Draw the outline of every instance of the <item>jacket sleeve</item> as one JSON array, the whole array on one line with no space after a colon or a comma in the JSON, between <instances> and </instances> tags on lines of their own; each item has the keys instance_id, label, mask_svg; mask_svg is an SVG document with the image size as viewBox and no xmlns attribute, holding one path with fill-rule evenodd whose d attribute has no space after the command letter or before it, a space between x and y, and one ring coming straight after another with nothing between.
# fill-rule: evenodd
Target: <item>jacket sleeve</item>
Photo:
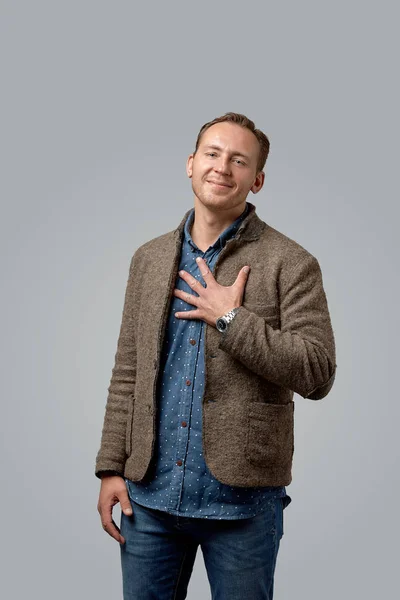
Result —
<instances>
[{"instance_id":1,"label":"jacket sleeve","mask_svg":"<svg viewBox=\"0 0 400 600\"><path fill-rule=\"evenodd\" d=\"M101 439L101 444L96 459L95 474L100 480L104 471L113 471L123 476L126 457L125 449L126 435L126 426L129 402L133 402L136 378L136 341L134 308L137 289L135 273L135 268L137 257L137 252L131 259L122 315L122 319L110 384L108 388L108 393Z\"/></svg>"},{"instance_id":2,"label":"jacket sleeve","mask_svg":"<svg viewBox=\"0 0 400 600\"><path fill-rule=\"evenodd\" d=\"M336 371L336 357L335 342L319 263L313 255L309 254L300 260L287 278L280 292L280 329L275 329L268 323L268 319L241 306L225 332L221 334L219 348L228 353L255 373L276 384L292 390L305 398L317 400L326 396L332 387Z\"/></svg>"}]
</instances>

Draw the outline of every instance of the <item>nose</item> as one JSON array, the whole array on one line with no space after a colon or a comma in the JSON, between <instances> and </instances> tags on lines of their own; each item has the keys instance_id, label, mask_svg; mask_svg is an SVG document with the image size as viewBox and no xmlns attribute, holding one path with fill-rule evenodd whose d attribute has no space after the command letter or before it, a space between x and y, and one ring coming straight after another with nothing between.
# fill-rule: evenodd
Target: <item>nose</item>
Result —
<instances>
[{"instance_id":1,"label":"nose","mask_svg":"<svg viewBox=\"0 0 400 600\"><path fill-rule=\"evenodd\" d=\"M226 174L230 174L230 162L229 157L226 157L220 156L214 165L214 169L217 173Z\"/></svg>"}]
</instances>

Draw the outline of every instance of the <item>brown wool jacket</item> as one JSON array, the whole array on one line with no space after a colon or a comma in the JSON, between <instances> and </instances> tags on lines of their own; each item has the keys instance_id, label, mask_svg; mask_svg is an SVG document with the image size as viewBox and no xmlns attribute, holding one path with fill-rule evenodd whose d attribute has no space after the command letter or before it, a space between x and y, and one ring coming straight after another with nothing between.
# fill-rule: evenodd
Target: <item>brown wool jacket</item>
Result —
<instances>
[{"instance_id":1,"label":"brown wool jacket","mask_svg":"<svg viewBox=\"0 0 400 600\"><path fill-rule=\"evenodd\" d=\"M336 370L335 342L318 260L300 245L260 219L251 203L250 210L233 239L228 240L217 260L213 276L222 286L232 285L244 264L251 267L245 288L242 305L225 333L220 333L215 327L205 324L205 384L203 400L203 454L209 470L220 482L234 486L281 486L291 483L294 446L294 392L311 400L323 399L332 388ZM100 448L96 458L95 475L101 477L101 471L112 470L134 481L143 480L152 458L157 430L156 383L160 366L160 355L170 302L177 276L184 225L188 215L188 210L177 228L145 243L137 249L131 260L116 355L109 388Z\"/></svg>"}]
</instances>

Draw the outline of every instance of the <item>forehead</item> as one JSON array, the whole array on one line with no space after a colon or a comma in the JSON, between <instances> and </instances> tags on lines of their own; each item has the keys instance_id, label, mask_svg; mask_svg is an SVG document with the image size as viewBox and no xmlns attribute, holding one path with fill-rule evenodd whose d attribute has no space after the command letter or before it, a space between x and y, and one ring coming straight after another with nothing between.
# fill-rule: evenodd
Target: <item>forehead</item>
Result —
<instances>
[{"instance_id":1,"label":"forehead","mask_svg":"<svg viewBox=\"0 0 400 600\"><path fill-rule=\"evenodd\" d=\"M259 143L255 135L248 129L240 126L234 123L224 122L211 125L203 134L200 141L200 146L204 146L210 144L220 146L224 151L231 152L243 152L247 155L257 157L259 150Z\"/></svg>"},{"instance_id":2,"label":"forehead","mask_svg":"<svg viewBox=\"0 0 400 600\"><path fill-rule=\"evenodd\" d=\"M200 146L204 146L208 144L214 144L221 147L225 152L243 152L250 156L258 156L259 144L255 135L248 129L234 123L223 122L212 125L201 135Z\"/></svg>"}]
</instances>

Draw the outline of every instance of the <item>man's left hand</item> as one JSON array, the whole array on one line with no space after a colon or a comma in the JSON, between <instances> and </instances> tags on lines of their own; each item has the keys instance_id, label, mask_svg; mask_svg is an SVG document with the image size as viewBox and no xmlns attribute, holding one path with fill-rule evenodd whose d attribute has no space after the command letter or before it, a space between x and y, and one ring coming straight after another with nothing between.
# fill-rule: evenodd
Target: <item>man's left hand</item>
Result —
<instances>
[{"instance_id":1,"label":"man's left hand","mask_svg":"<svg viewBox=\"0 0 400 600\"><path fill-rule=\"evenodd\" d=\"M241 305L250 267L244 267L240 270L236 280L232 286L223 286L218 283L209 269L204 259L199 257L196 260L203 278L207 287L205 287L196 279L184 270L178 273L186 282L198 295L191 294L178 289L174 289L174 295L186 302L197 307L197 310L192 310L174 313L176 317L186 319L199 319L203 320L210 325L216 327L216 320L232 309Z\"/></svg>"}]
</instances>

